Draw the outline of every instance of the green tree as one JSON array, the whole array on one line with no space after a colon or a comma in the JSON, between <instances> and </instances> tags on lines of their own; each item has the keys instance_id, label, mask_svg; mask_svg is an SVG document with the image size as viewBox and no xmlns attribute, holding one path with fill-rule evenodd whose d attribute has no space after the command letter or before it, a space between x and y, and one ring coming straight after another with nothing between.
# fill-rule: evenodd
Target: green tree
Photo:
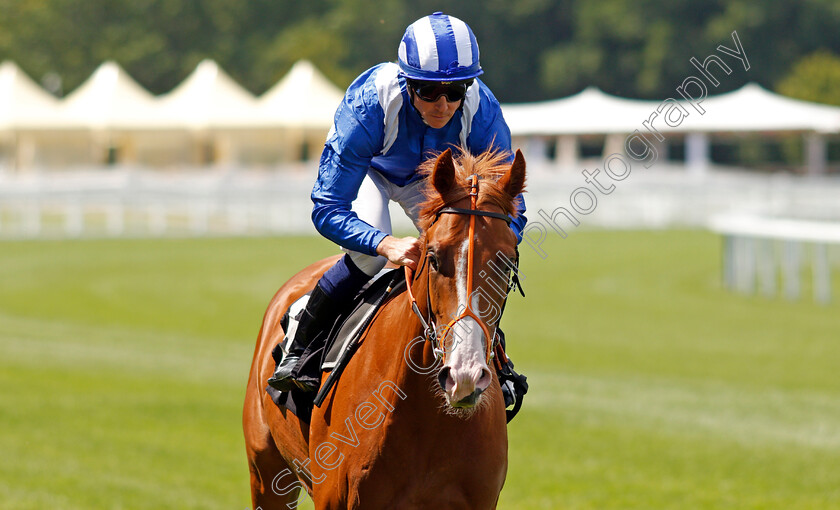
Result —
<instances>
[{"instance_id":1,"label":"green tree","mask_svg":"<svg viewBox=\"0 0 840 510\"><path fill-rule=\"evenodd\" d=\"M799 99L835 105L840 105L840 57L826 50L821 50L803 58L794 66L786 77L780 81L776 91L782 94Z\"/></svg>"},{"instance_id":2,"label":"green tree","mask_svg":"<svg viewBox=\"0 0 840 510\"><path fill-rule=\"evenodd\" d=\"M702 60L721 44L732 47L731 32L737 31L752 66L747 74L735 72L709 93L720 93L753 81L778 89L804 57L822 50L840 56L840 0L523 0L459 0L441 5L440 0L250 0L243 2L221 0L0 0L0 59L13 59L37 81L48 75L62 77L64 93L72 91L105 60L114 59L155 95L166 92L183 80L204 57L214 59L241 84L258 95L272 85L300 58L309 58L341 88L370 65L395 59L399 40L407 24L438 9L462 18L472 27L480 43L485 81L503 103L542 100L573 94L592 84L620 96L657 99L673 96L675 87L696 70L688 63L691 56Z\"/></svg>"}]
</instances>

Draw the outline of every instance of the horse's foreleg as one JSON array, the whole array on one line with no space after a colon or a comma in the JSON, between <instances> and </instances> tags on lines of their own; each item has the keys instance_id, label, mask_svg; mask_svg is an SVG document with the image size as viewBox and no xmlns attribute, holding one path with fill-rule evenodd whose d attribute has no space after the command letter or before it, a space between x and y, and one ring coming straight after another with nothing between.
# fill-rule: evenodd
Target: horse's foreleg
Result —
<instances>
[{"instance_id":1,"label":"horse's foreleg","mask_svg":"<svg viewBox=\"0 0 840 510\"><path fill-rule=\"evenodd\" d=\"M272 452L259 452L254 459L249 459L252 501L254 510L281 510L297 508L300 500L302 484L293 473L289 466L276 450Z\"/></svg>"},{"instance_id":2,"label":"horse's foreleg","mask_svg":"<svg viewBox=\"0 0 840 510\"><path fill-rule=\"evenodd\" d=\"M257 388L249 383L243 417L243 424L251 487L253 510L281 510L297 508L300 491L303 485L292 471L275 444L265 420L264 410L260 401L260 393Z\"/></svg>"}]
</instances>

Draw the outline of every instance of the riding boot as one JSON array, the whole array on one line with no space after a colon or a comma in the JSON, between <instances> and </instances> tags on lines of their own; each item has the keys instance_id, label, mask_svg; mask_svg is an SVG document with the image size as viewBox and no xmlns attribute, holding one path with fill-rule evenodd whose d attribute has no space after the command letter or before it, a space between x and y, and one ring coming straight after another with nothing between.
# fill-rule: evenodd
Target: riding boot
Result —
<instances>
[{"instance_id":1,"label":"riding boot","mask_svg":"<svg viewBox=\"0 0 840 510\"><path fill-rule=\"evenodd\" d=\"M314 391L316 388L300 383L294 379L293 372L298 362L318 331L315 320L324 320L326 315L332 316L336 306L332 299L324 291L319 281L312 292L306 306L300 317L297 329L286 354L278 365L272 377L268 379L268 383L271 387L284 392L297 387L304 391Z\"/></svg>"}]
</instances>

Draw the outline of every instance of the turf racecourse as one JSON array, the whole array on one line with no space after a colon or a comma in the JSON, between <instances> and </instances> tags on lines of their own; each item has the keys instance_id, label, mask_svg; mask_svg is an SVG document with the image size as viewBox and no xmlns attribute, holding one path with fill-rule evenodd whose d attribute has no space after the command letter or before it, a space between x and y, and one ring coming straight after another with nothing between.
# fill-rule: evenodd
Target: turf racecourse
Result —
<instances>
[{"instance_id":1,"label":"turf racecourse","mask_svg":"<svg viewBox=\"0 0 840 510\"><path fill-rule=\"evenodd\" d=\"M690 231L636 232L580 231L563 240L555 236L547 244L545 261L525 246L522 251L527 298L512 297L505 319L511 354L533 385L524 410L510 428L510 466L501 509L840 509L840 303L820 307L807 299L798 302L733 295L720 288L719 239L707 233ZM316 238L144 240L0 243L0 509L244 509L251 506L239 417L254 340L265 307L278 285L307 262L335 252L328 242Z\"/></svg>"}]
</instances>

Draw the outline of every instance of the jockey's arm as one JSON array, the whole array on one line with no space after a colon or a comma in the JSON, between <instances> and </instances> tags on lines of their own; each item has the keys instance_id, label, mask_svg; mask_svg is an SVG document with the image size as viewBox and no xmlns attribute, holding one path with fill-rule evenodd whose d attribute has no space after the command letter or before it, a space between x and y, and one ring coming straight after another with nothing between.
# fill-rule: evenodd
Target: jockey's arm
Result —
<instances>
[{"instance_id":1,"label":"jockey's arm","mask_svg":"<svg viewBox=\"0 0 840 510\"><path fill-rule=\"evenodd\" d=\"M338 154L328 144L322 155L318 178L312 192L311 198L313 202L312 220L319 233L328 239L345 248L370 255L376 255L376 249L387 234L360 219L352 209L352 205L367 171L367 166L349 165L344 161L345 157Z\"/></svg>"},{"instance_id":2,"label":"jockey's arm","mask_svg":"<svg viewBox=\"0 0 840 510\"><path fill-rule=\"evenodd\" d=\"M335 124L328 137L320 160L317 180L311 194L313 205L312 220L319 233L328 239L345 248L369 255L377 255L377 249L387 234L363 221L352 210L352 202L356 199L362 182L367 174L372 159L382 148L382 129L384 114L375 98L365 93L364 80L360 78L350 86L335 115Z\"/></svg>"}]
</instances>

